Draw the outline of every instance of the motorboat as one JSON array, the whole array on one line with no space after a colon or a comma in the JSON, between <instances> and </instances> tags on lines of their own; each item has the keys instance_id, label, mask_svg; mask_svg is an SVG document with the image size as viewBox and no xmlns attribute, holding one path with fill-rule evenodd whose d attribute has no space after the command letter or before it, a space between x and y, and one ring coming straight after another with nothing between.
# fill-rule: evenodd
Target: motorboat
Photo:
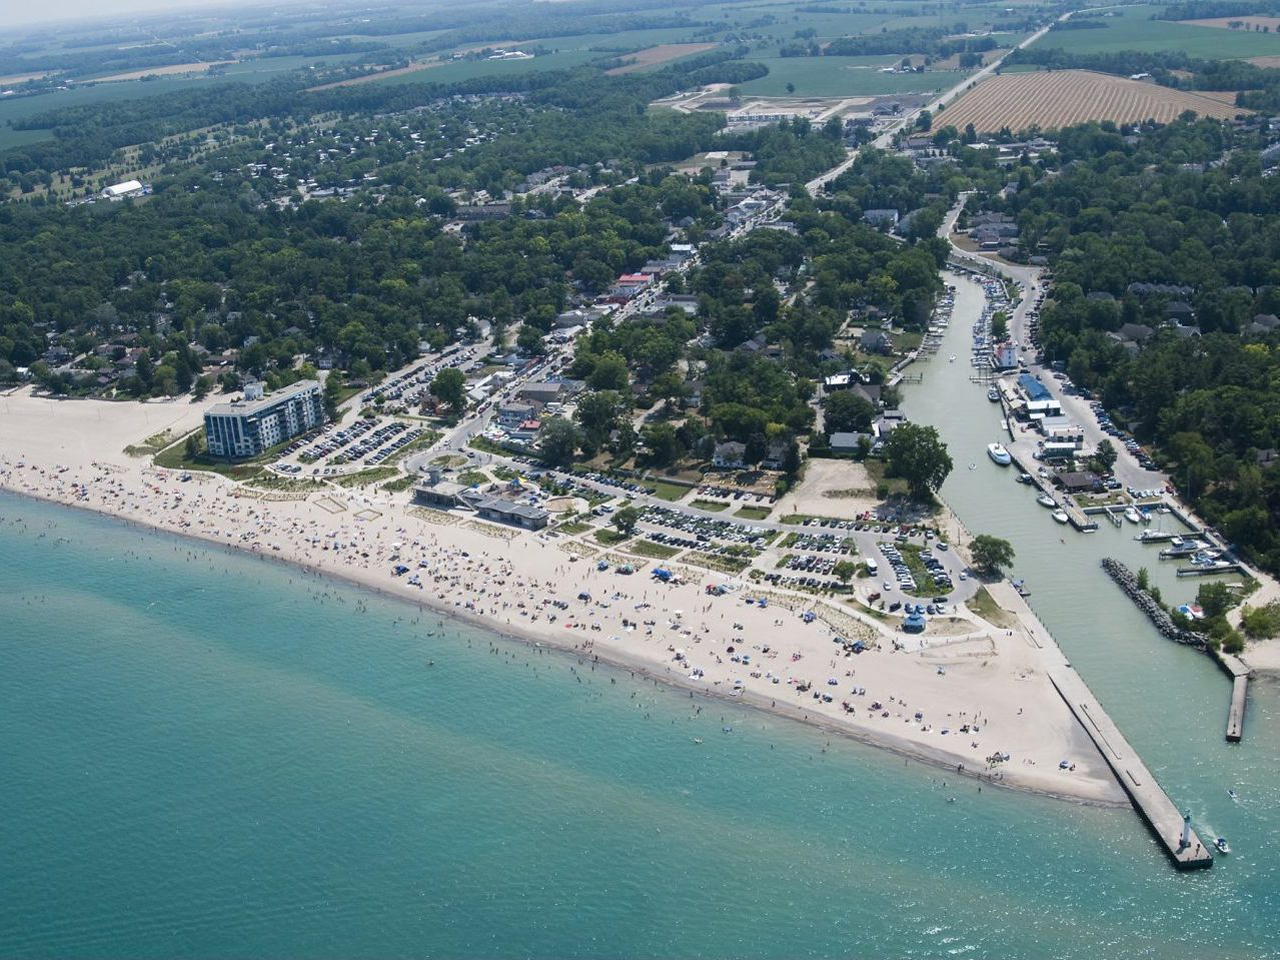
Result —
<instances>
[{"instance_id":1,"label":"motorboat","mask_svg":"<svg viewBox=\"0 0 1280 960\"><path fill-rule=\"evenodd\" d=\"M1032 483L1032 478L1030 474L1024 473L1020 473L1017 477L1017 482L1024 484L1028 484Z\"/></svg>"},{"instance_id":2,"label":"motorboat","mask_svg":"<svg viewBox=\"0 0 1280 960\"><path fill-rule=\"evenodd\" d=\"M955 362L956 358L957 358L955 354L951 354L949 358L949 362Z\"/></svg>"},{"instance_id":3,"label":"motorboat","mask_svg":"<svg viewBox=\"0 0 1280 960\"><path fill-rule=\"evenodd\" d=\"M1214 845L1217 850L1224 855L1231 853L1231 849L1226 839L1222 837L1219 837L1214 840Z\"/></svg>"},{"instance_id":4,"label":"motorboat","mask_svg":"<svg viewBox=\"0 0 1280 960\"><path fill-rule=\"evenodd\" d=\"M1058 509L1052 516L1055 521L1061 524L1066 524L1069 522L1069 518L1066 512Z\"/></svg>"},{"instance_id":5,"label":"motorboat","mask_svg":"<svg viewBox=\"0 0 1280 960\"><path fill-rule=\"evenodd\" d=\"M992 402L999 402L1000 398L1000 394L998 388L993 385L987 392L987 399Z\"/></svg>"},{"instance_id":6,"label":"motorboat","mask_svg":"<svg viewBox=\"0 0 1280 960\"><path fill-rule=\"evenodd\" d=\"M1131 506L1125 509L1124 514L1125 519L1132 523L1137 524L1141 522L1141 516L1135 507Z\"/></svg>"},{"instance_id":7,"label":"motorboat","mask_svg":"<svg viewBox=\"0 0 1280 960\"><path fill-rule=\"evenodd\" d=\"M1047 508L1053 508L1057 506L1057 504L1053 497L1046 493L1042 493L1037 498L1037 502L1041 505Z\"/></svg>"},{"instance_id":8,"label":"motorboat","mask_svg":"<svg viewBox=\"0 0 1280 960\"><path fill-rule=\"evenodd\" d=\"M1007 466L1011 464L1012 460L1010 454L1002 444L998 443L992 443L987 445L987 451L991 460L997 464L1003 466Z\"/></svg>"}]
</instances>

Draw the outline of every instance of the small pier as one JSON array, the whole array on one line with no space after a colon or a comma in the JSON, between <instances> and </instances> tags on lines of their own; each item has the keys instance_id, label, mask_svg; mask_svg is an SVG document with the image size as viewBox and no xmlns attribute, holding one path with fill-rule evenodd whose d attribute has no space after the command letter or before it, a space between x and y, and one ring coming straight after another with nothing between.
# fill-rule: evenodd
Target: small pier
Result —
<instances>
[{"instance_id":1,"label":"small pier","mask_svg":"<svg viewBox=\"0 0 1280 960\"><path fill-rule=\"evenodd\" d=\"M1198 535L1198 531L1194 529L1184 533L1148 529L1138 536L1133 539L1141 543L1160 543L1167 542L1180 537L1184 539L1196 537Z\"/></svg>"},{"instance_id":2,"label":"small pier","mask_svg":"<svg viewBox=\"0 0 1280 960\"><path fill-rule=\"evenodd\" d=\"M1135 806L1179 871L1212 867L1212 855L1195 832L1187 828L1185 845L1183 841L1184 819L1172 801L1075 672L1054 670L1049 673L1050 680L1078 721L1090 736Z\"/></svg>"},{"instance_id":3,"label":"small pier","mask_svg":"<svg viewBox=\"0 0 1280 960\"><path fill-rule=\"evenodd\" d=\"M1240 573L1244 570L1239 564L1227 561L1210 565L1186 567L1181 567L1176 570L1177 577L1197 577L1224 574Z\"/></svg>"}]
</instances>

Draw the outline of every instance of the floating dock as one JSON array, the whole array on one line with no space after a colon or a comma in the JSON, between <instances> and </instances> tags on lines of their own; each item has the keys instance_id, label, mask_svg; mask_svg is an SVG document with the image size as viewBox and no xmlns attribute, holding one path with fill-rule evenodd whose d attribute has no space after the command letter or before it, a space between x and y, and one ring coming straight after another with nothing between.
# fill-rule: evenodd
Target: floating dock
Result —
<instances>
[{"instance_id":1,"label":"floating dock","mask_svg":"<svg viewBox=\"0 0 1280 960\"><path fill-rule=\"evenodd\" d=\"M1183 844L1184 818L1078 675L1072 670L1053 670L1048 673L1052 683L1096 745L1131 800L1179 870L1203 869L1213 865L1212 855L1193 829L1187 829L1187 843Z\"/></svg>"}]
</instances>

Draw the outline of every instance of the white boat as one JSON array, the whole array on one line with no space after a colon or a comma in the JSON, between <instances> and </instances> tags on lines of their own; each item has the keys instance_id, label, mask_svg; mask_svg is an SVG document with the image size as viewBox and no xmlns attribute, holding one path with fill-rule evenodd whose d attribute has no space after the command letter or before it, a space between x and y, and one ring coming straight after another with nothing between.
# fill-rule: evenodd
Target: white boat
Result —
<instances>
[{"instance_id":1,"label":"white boat","mask_svg":"<svg viewBox=\"0 0 1280 960\"><path fill-rule=\"evenodd\" d=\"M1133 507L1131 506L1125 509L1124 514L1125 519L1132 523L1137 524L1141 522L1141 517L1138 511Z\"/></svg>"},{"instance_id":2,"label":"white boat","mask_svg":"<svg viewBox=\"0 0 1280 960\"><path fill-rule=\"evenodd\" d=\"M1057 506L1057 504L1053 497L1046 493L1042 493L1037 498L1037 502L1041 505L1047 508L1053 508Z\"/></svg>"},{"instance_id":3,"label":"white boat","mask_svg":"<svg viewBox=\"0 0 1280 960\"><path fill-rule=\"evenodd\" d=\"M993 385L988 391L987 396L989 401L994 402L998 402L1000 399L1000 394L998 388Z\"/></svg>"},{"instance_id":4,"label":"white boat","mask_svg":"<svg viewBox=\"0 0 1280 960\"><path fill-rule=\"evenodd\" d=\"M1226 839L1222 837L1215 838L1214 844L1215 848L1221 853L1225 855L1231 853L1231 849Z\"/></svg>"},{"instance_id":5,"label":"white boat","mask_svg":"<svg viewBox=\"0 0 1280 960\"><path fill-rule=\"evenodd\" d=\"M1069 518L1066 512L1058 509L1052 516L1055 521L1061 524L1066 524L1069 522Z\"/></svg>"},{"instance_id":6,"label":"white boat","mask_svg":"<svg viewBox=\"0 0 1280 960\"><path fill-rule=\"evenodd\" d=\"M955 354L951 354L949 358L949 362L953 362L957 359Z\"/></svg>"},{"instance_id":7,"label":"white boat","mask_svg":"<svg viewBox=\"0 0 1280 960\"><path fill-rule=\"evenodd\" d=\"M987 451L989 456L992 461L999 465L1006 466L1012 462L1010 454L1002 444L998 443L992 443L987 445Z\"/></svg>"}]
</instances>

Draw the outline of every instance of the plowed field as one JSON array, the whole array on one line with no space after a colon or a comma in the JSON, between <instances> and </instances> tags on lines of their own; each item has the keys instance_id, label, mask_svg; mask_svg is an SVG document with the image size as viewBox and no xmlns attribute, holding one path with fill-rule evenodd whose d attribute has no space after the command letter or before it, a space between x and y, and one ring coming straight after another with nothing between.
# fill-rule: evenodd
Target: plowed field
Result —
<instances>
[{"instance_id":1,"label":"plowed field","mask_svg":"<svg viewBox=\"0 0 1280 960\"><path fill-rule=\"evenodd\" d=\"M1167 123L1187 110L1209 117L1230 118L1245 111L1211 97L1089 71L1065 70L999 75L979 85L938 116L934 125L951 125L962 131L971 122L977 132L994 132L1006 127L1015 132L1035 126L1042 130L1056 129L1090 121L1136 122L1151 119Z\"/></svg>"}]
</instances>

